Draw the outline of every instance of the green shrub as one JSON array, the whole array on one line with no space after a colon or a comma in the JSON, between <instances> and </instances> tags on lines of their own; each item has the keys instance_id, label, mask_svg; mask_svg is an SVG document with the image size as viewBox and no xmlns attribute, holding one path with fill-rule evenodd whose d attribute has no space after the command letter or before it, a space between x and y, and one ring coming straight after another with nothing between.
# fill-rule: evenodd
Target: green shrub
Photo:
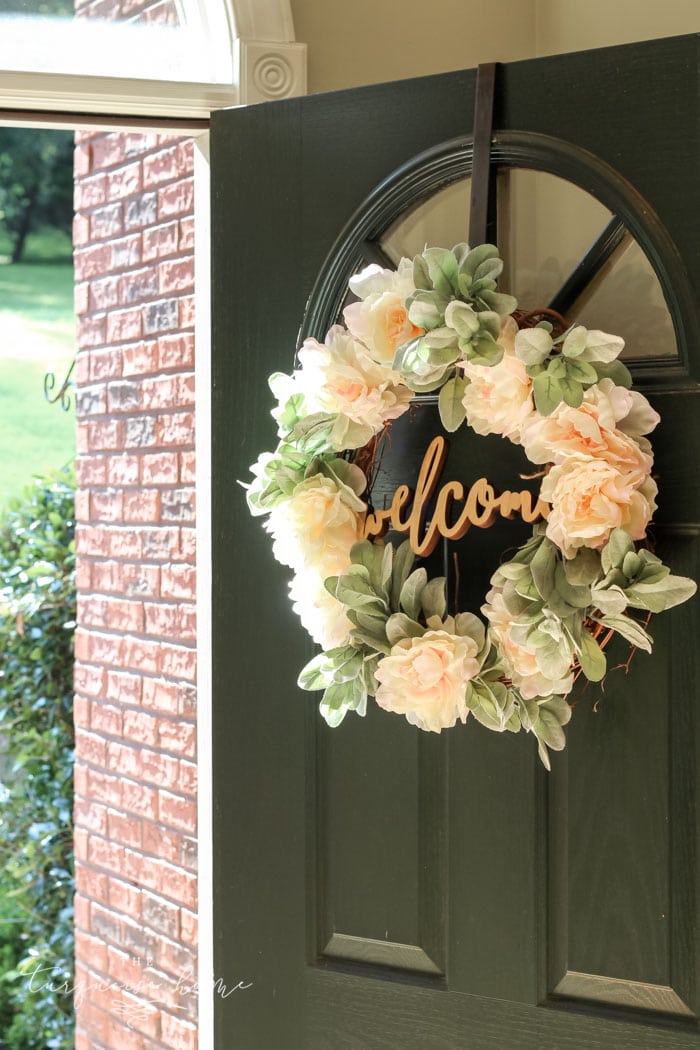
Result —
<instances>
[{"instance_id":1,"label":"green shrub","mask_svg":"<svg viewBox=\"0 0 700 1050\"><path fill-rule=\"evenodd\" d=\"M73 770L73 640L75 623L74 482L71 472L63 471L50 478L37 479L23 501L14 501L0 525L0 736L9 759L2 774L0 809L0 954L0 1023L9 1023L0 1036L8 1050L70 1050L74 1044L72 1001L73 969L73 834L72 830Z\"/></svg>"}]
</instances>

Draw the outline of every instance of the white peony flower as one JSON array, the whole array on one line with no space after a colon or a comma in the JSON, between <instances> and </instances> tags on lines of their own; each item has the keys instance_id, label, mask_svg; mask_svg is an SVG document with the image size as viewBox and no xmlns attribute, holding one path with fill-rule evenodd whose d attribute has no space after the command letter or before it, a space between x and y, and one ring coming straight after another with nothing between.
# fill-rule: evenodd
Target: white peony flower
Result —
<instances>
[{"instance_id":1,"label":"white peony flower","mask_svg":"<svg viewBox=\"0 0 700 1050\"><path fill-rule=\"evenodd\" d=\"M496 434L509 438L515 444L520 443L522 428L533 414L532 383L523 364L512 351L505 349L501 361L492 367L464 363L464 372L469 381L463 397L463 402L468 423L476 433L483 435Z\"/></svg>"},{"instance_id":2,"label":"white peony flower","mask_svg":"<svg viewBox=\"0 0 700 1050\"><path fill-rule=\"evenodd\" d=\"M574 557L580 546L600 549L606 544L613 528L622 528L635 540L644 538L648 524L656 508L655 499L658 487L642 468L623 472L605 459L595 460L572 457L553 467L543 481L540 497L553 505L547 521L546 534L561 550L566 558Z\"/></svg>"},{"instance_id":3,"label":"white peony flower","mask_svg":"<svg viewBox=\"0 0 700 1050\"><path fill-rule=\"evenodd\" d=\"M374 434L378 433L386 422L397 418L406 411L413 394L402 382L399 373L375 363L361 344L341 326L333 326L326 338L326 344L322 344L313 339L306 339L298 356L303 368L294 374L298 390L303 393L307 414L319 412L336 417L331 434L331 446L336 450L358 448L366 444Z\"/></svg>"},{"instance_id":4,"label":"white peony flower","mask_svg":"<svg viewBox=\"0 0 700 1050\"><path fill-rule=\"evenodd\" d=\"M469 712L466 702L466 688L468 683L480 670L479 652L480 640L470 635L459 636L440 629L427 631L421 638L405 638L393 646L389 655L380 660L375 676L380 684L376 694L377 703L386 710L406 715L408 722L424 730L437 732L455 725L458 719L464 723Z\"/></svg>"},{"instance_id":5,"label":"white peony flower","mask_svg":"<svg viewBox=\"0 0 700 1050\"><path fill-rule=\"evenodd\" d=\"M634 471L649 474L653 463L653 456L640 446L639 440L616 428L613 407L607 396L596 387L591 387L579 408L574 408L562 402L550 416L544 417L536 413L523 427L522 444L530 461L537 464L551 463L560 464L570 458L604 461L624 472Z\"/></svg>"},{"instance_id":6,"label":"white peony flower","mask_svg":"<svg viewBox=\"0 0 700 1050\"><path fill-rule=\"evenodd\" d=\"M424 334L424 329L418 327L409 320L405 302L414 290L412 261L403 258L396 271L382 268L375 264L368 266L359 274L351 278L349 284L352 291L359 297L360 301L345 308L343 316L346 324L351 333L361 341L375 360L390 364L398 348L412 339Z\"/></svg>"},{"instance_id":7,"label":"white peony flower","mask_svg":"<svg viewBox=\"0 0 700 1050\"><path fill-rule=\"evenodd\" d=\"M264 526L273 536L273 553L277 560L299 572L311 567L324 578L345 570L349 563L349 553L352 546L363 537L364 515L349 505L336 481L320 473L299 483L290 498L282 501L272 508Z\"/></svg>"},{"instance_id":8,"label":"white peony flower","mask_svg":"<svg viewBox=\"0 0 700 1050\"><path fill-rule=\"evenodd\" d=\"M294 611L299 617L304 627L311 637L325 650L349 644L349 635L353 625L347 617L344 605L326 590L323 577L313 570L307 570L296 574L289 585L289 589ZM341 572L348 568L349 556L346 565L336 571Z\"/></svg>"},{"instance_id":9,"label":"white peony flower","mask_svg":"<svg viewBox=\"0 0 700 1050\"><path fill-rule=\"evenodd\" d=\"M584 403L597 404L599 417L603 425L610 429L616 428L629 436L638 438L651 432L660 421L660 417L641 393L618 386L610 379L605 378L584 393Z\"/></svg>"}]
</instances>

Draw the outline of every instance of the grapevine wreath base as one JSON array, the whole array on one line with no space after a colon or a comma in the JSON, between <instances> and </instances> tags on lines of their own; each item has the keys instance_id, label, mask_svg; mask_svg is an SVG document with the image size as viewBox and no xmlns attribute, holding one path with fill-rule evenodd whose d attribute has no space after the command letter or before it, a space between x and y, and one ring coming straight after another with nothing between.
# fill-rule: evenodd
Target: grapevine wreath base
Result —
<instances>
[{"instance_id":1,"label":"grapevine wreath base","mask_svg":"<svg viewBox=\"0 0 700 1050\"><path fill-rule=\"evenodd\" d=\"M523 316L514 298L496 291L503 264L494 245L459 245L450 250L430 246L412 260L402 259L395 272L371 264L348 282L357 300L344 310L344 324L332 327L323 344L309 337L298 352L299 367L289 376L275 373L270 379L279 434L277 449L259 456L247 495L251 513L265 516L276 559L293 570L289 596L305 628L323 650L302 670L298 683L305 690L323 690L320 712L335 727L349 710L364 715L369 698L424 730L438 732L472 716L491 731L530 732L537 738L541 760L549 768L548 749L562 750L571 709L567 699L578 676L598 683L606 673L605 645L614 633L650 653L649 616L689 599L697 589L691 580L676 576L650 551L647 536L657 493L649 435L660 419L643 395L632 390L630 373L619 360L623 339L544 315ZM485 478L468 488L453 480L439 490L428 529L420 502L426 491L432 498L445 440L438 436L427 451L415 493L400 485L388 508L371 508L371 477L378 446L393 421L407 411L415 394L439 391L439 414L446 433L468 425L479 435L494 434L521 446L542 481L535 507L527 492L496 494ZM495 570L479 616L471 611L448 615L445 578L431 578L420 564L441 536L453 538L515 512L533 525L530 539ZM388 528L409 537L396 547L382 538Z\"/></svg>"}]
</instances>

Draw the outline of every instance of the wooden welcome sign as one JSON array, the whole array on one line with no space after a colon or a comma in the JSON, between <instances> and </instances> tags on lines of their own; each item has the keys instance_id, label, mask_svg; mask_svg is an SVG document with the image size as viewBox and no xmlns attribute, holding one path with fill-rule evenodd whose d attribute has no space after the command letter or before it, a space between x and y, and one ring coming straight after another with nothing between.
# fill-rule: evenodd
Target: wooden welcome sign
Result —
<instances>
[{"instance_id":1,"label":"wooden welcome sign","mask_svg":"<svg viewBox=\"0 0 700 1050\"><path fill-rule=\"evenodd\" d=\"M462 481L450 481L443 485L437 494L432 515L428 522L426 511L433 499L444 465L447 452L446 441L441 435L432 440L425 453L414 492L406 485L401 485L395 490L390 507L367 515L364 533L365 539L380 536L390 527L400 533L407 533L411 548L417 556L427 556L434 551L440 536L454 540L462 538L471 526L486 528L492 525L498 516L511 519L516 513L526 522L531 523L547 517L550 506L538 498L533 508L533 494L527 490L516 492L507 490L499 495L485 478L480 478L472 484L466 492ZM449 524L459 503L464 505L453 523Z\"/></svg>"}]
</instances>

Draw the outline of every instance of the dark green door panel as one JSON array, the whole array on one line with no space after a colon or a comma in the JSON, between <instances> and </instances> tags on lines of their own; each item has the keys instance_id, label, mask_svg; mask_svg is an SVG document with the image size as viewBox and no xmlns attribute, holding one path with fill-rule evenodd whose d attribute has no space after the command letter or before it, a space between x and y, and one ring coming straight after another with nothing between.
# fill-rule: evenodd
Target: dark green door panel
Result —
<instances>
[{"instance_id":1,"label":"dark green door panel","mask_svg":"<svg viewBox=\"0 0 700 1050\"><path fill-rule=\"evenodd\" d=\"M217 1050L618 1050L684 1050L700 1046L698 827L697 600L654 619L655 650L579 696L565 751L544 774L531 738L493 735L474 723L434 737L376 709L329 731L294 681L311 650L287 600L286 571L272 559L268 537L248 514L240 486L257 455L276 441L266 376L290 369L309 297L336 238L369 195L417 155L471 132L474 70L218 113L212 122L215 970L226 986L253 982L227 998L216 996ZM663 422L653 437L660 491L655 540L675 571L697 577L700 557L700 362L697 292L700 282L700 134L698 91L699 36L513 64L502 69L495 113L495 135L514 143L536 133L562 143L551 169L600 197L621 193L639 225L638 238L662 277L678 333L681 357L645 376ZM506 523L462 541L462 606L475 609L504 547L519 542L516 524ZM466 435L451 446L451 468L464 477L518 475L519 462L505 442ZM430 409L419 411L425 421L397 441L396 476L414 468L431 433ZM319 308L307 315L321 326L334 320ZM454 230L454 243L466 237L467 200L463 227ZM609 187L595 172L615 172Z\"/></svg>"}]
</instances>

